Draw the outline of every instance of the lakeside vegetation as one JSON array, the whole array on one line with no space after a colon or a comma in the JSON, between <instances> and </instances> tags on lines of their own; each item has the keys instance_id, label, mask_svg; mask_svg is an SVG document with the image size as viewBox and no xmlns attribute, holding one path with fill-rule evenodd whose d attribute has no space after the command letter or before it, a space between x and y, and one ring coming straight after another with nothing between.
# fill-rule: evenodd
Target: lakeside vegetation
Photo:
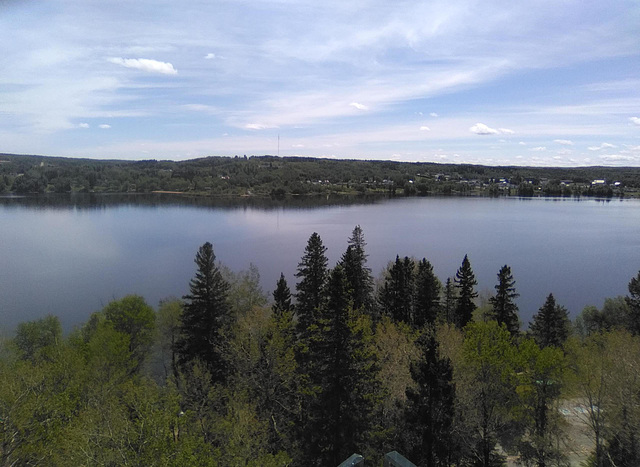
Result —
<instances>
[{"instance_id":1,"label":"lakeside vegetation","mask_svg":"<svg viewBox=\"0 0 640 467\"><path fill-rule=\"evenodd\" d=\"M282 275L270 294L261 290L258 270L233 272L217 262L212 244L206 242L195 254L195 272L186 297L165 299L155 311L142 297L131 295L110 303L65 337L57 317L51 316L19 325L13 338L2 343L0 355L0 465L218 465L229 466L337 465L355 452L363 454L370 465L377 465L384 454L395 449L420 466L502 466L507 455L524 465L565 465L577 446L571 421L578 420L593 442L585 466L638 466L640 453L640 273L629 280L627 297L608 298L601 310L588 306L572 324L566 311L550 292L530 324L519 322L516 282L508 264L498 270L494 296L484 302L479 300L471 260L465 255L455 276L441 282L426 258L396 257L377 280L368 268L365 235L356 225L339 262L330 268L320 235L312 233L298 265L294 293Z\"/></svg>"},{"instance_id":2,"label":"lakeside vegetation","mask_svg":"<svg viewBox=\"0 0 640 467\"><path fill-rule=\"evenodd\" d=\"M306 195L349 194L384 194L418 196L445 194L494 196L505 195L532 196L593 196L602 197L625 196L637 197L640 193L640 167L582 167L576 168L496 167L466 164L413 163L385 161L341 160L314 158L262 156L209 157L177 162L149 160L139 161L103 160L0 154L0 193L65 193L80 192L111 193L146 193L161 191L211 196L242 196L284 198Z\"/></svg>"}]
</instances>

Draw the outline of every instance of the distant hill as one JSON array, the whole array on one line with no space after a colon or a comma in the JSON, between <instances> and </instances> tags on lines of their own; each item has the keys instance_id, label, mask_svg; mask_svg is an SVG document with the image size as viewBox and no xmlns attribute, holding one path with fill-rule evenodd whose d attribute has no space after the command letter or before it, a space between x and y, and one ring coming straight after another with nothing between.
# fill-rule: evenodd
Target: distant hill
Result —
<instances>
[{"instance_id":1,"label":"distant hill","mask_svg":"<svg viewBox=\"0 0 640 467\"><path fill-rule=\"evenodd\" d=\"M372 160L344 160L302 157L253 156L249 157L208 157L182 161L143 160L139 161L85 159L28 155L0 154L0 193L66 193L70 192L139 193L166 191L204 195L257 196L283 197L331 193L344 194L370 194L381 193L403 195L455 194L459 195L638 196L640 189L640 167L584 167L568 168L546 167L494 166L421 162L414 163Z\"/></svg>"}]
</instances>

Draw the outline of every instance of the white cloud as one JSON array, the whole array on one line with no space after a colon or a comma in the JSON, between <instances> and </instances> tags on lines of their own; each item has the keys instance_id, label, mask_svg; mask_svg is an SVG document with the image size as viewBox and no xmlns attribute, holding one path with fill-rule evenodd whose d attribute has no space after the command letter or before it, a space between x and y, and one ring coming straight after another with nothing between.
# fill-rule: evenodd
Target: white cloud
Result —
<instances>
[{"instance_id":1,"label":"white cloud","mask_svg":"<svg viewBox=\"0 0 640 467\"><path fill-rule=\"evenodd\" d=\"M433 112L432 111L429 115L432 117L437 118L439 115L437 113Z\"/></svg>"},{"instance_id":2,"label":"white cloud","mask_svg":"<svg viewBox=\"0 0 640 467\"><path fill-rule=\"evenodd\" d=\"M604 155L600 156L600 159L608 161L614 161L637 162L639 158L640 157L634 156L629 156L617 154L607 154L609 155Z\"/></svg>"},{"instance_id":3,"label":"white cloud","mask_svg":"<svg viewBox=\"0 0 640 467\"><path fill-rule=\"evenodd\" d=\"M353 102L349 104L349 105L359 110L367 110L369 109L368 106L355 102Z\"/></svg>"},{"instance_id":4,"label":"white cloud","mask_svg":"<svg viewBox=\"0 0 640 467\"><path fill-rule=\"evenodd\" d=\"M107 124L101 124L100 123L99 128L104 129L110 129L111 127L111 125Z\"/></svg>"},{"instance_id":5,"label":"white cloud","mask_svg":"<svg viewBox=\"0 0 640 467\"><path fill-rule=\"evenodd\" d=\"M214 59L216 58L216 54L214 53L208 53L204 58L208 60Z\"/></svg>"},{"instance_id":6,"label":"white cloud","mask_svg":"<svg viewBox=\"0 0 640 467\"><path fill-rule=\"evenodd\" d=\"M482 123L477 123L468 129L470 131L478 135L490 135L505 134L509 135L514 134L513 130L505 128L501 128L495 129L488 126Z\"/></svg>"},{"instance_id":7,"label":"white cloud","mask_svg":"<svg viewBox=\"0 0 640 467\"><path fill-rule=\"evenodd\" d=\"M615 148L618 146L608 143L605 142L598 146L591 146L587 148L588 150L592 151L596 151L601 150L607 148Z\"/></svg>"},{"instance_id":8,"label":"white cloud","mask_svg":"<svg viewBox=\"0 0 640 467\"><path fill-rule=\"evenodd\" d=\"M572 149L564 148L562 149L557 151L557 154L562 155L569 155L573 153Z\"/></svg>"},{"instance_id":9,"label":"white cloud","mask_svg":"<svg viewBox=\"0 0 640 467\"><path fill-rule=\"evenodd\" d=\"M127 59L119 57L112 57L108 59L109 62L123 66L127 68L131 68L153 73L156 73L174 75L178 73L171 63L158 61L150 59Z\"/></svg>"},{"instance_id":10,"label":"white cloud","mask_svg":"<svg viewBox=\"0 0 640 467\"><path fill-rule=\"evenodd\" d=\"M87 123L79 123L78 126L80 128L87 129L85 128L90 128L90 125Z\"/></svg>"},{"instance_id":11,"label":"white cloud","mask_svg":"<svg viewBox=\"0 0 640 467\"><path fill-rule=\"evenodd\" d=\"M420 129L422 131L430 131L430 128L427 126L421 126Z\"/></svg>"},{"instance_id":12,"label":"white cloud","mask_svg":"<svg viewBox=\"0 0 640 467\"><path fill-rule=\"evenodd\" d=\"M245 129L254 130L262 130L266 129L275 128L273 125L269 125L256 123L249 123L244 126Z\"/></svg>"},{"instance_id":13,"label":"white cloud","mask_svg":"<svg viewBox=\"0 0 640 467\"><path fill-rule=\"evenodd\" d=\"M518 144L522 146L526 146L527 144L527 143L520 141Z\"/></svg>"},{"instance_id":14,"label":"white cloud","mask_svg":"<svg viewBox=\"0 0 640 467\"><path fill-rule=\"evenodd\" d=\"M491 128L486 125L482 123L476 123L476 124L469 128L469 131L478 135L492 135L501 133L498 130Z\"/></svg>"},{"instance_id":15,"label":"white cloud","mask_svg":"<svg viewBox=\"0 0 640 467\"><path fill-rule=\"evenodd\" d=\"M547 148L543 146L537 146L539 147L534 147L530 149L531 151L542 152L542 151L546 151Z\"/></svg>"},{"instance_id":16,"label":"white cloud","mask_svg":"<svg viewBox=\"0 0 640 467\"><path fill-rule=\"evenodd\" d=\"M573 146L574 145L573 141L565 139L555 139L554 142L561 145Z\"/></svg>"},{"instance_id":17,"label":"white cloud","mask_svg":"<svg viewBox=\"0 0 640 467\"><path fill-rule=\"evenodd\" d=\"M629 120L634 124L640 126L640 117L630 117Z\"/></svg>"}]
</instances>

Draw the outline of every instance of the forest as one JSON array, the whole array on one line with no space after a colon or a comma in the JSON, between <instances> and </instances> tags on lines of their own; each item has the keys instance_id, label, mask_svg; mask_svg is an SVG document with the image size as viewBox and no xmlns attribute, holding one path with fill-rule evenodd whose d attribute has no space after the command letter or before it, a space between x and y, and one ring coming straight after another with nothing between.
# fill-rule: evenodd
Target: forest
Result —
<instances>
[{"instance_id":1,"label":"forest","mask_svg":"<svg viewBox=\"0 0 640 467\"><path fill-rule=\"evenodd\" d=\"M208 157L177 162L150 160L135 161L103 160L0 154L0 193L145 193L165 191L205 196L266 197L281 199L309 195L348 194L352 195L379 194L406 196L448 195L513 196L557 196L636 197L640 195L640 167L579 167L575 168L499 167L465 164L414 163L370 160L346 160L315 158L262 156Z\"/></svg>"},{"instance_id":2,"label":"forest","mask_svg":"<svg viewBox=\"0 0 640 467\"><path fill-rule=\"evenodd\" d=\"M640 272L628 282L628 296L608 298L602 309L587 307L572 323L565 308L549 293L530 323L521 323L518 313L516 282L508 264L497 270L495 293L487 300L479 300L471 260L465 255L454 277L440 281L427 258L395 257L380 277L374 278L368 266L364 231L356 225L337 264L330 267L320 235L311 233L296 270L297 283L290 286L282 274L271 292L262 291L258 269L234 272L217 261L212 243L205 243L197 250L187 296L162 300L156 310L137 294L115 299L67 334L55 315L23 323L0 346L0 465L279 466L337 466L354 453L364 456L365 465L381 465L384 454L395 450L418 466L498 466L507 463L529 466L564 466L579 461L586 467L640 466ZM588 449L577 441L586 436Z\"/></svg>"}]
</instances>

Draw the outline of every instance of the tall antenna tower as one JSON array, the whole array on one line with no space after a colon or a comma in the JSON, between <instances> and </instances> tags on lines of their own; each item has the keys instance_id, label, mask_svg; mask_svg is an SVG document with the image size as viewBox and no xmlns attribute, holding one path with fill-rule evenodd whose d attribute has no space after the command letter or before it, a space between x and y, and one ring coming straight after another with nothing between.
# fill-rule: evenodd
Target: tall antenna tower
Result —
<instances>
[{"instance_id":1,"label":"tall antenna tower","mask_svg":"<svg viewBox=\"0 0 640 467\"><path fill-rule=\"evenodd\" d=\"M277 152L277 156L280 157L280 136L278 133L278 137Z\"/></svg>"}]
</instances>

